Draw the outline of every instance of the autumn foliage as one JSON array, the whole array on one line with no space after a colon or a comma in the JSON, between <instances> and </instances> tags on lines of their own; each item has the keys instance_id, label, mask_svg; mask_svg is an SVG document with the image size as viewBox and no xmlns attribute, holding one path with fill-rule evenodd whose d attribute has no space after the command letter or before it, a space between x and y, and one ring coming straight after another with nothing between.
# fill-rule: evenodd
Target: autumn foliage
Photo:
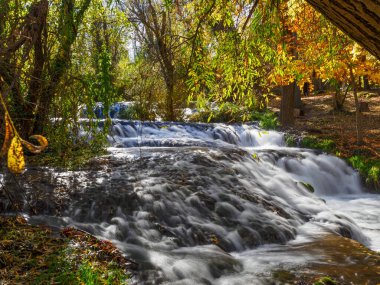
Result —
<instances>
[{"instance_id":1,"label":"autumn foliage","mask_svg":"<svg viewBox=\"0 0 380 285\"><path fill-rule=\"evenodd\" d=\"M27 148L31 152L36 154L42 152L48 145L48 141L44 136L38 135L34 135L29 137L38 141L39 145L35 145L21 138L16 129L8 112L7 108L3 99L2 95L0 93L0 100L5 113L4 117L5 127L5 135L3 145L0 153L0 157L3 157L7 152L7 161L8 169L12 172L16 174L20 174L24 171L25 167L25 161L23 149L23 146Z\"/></svg>"}]
</instances>

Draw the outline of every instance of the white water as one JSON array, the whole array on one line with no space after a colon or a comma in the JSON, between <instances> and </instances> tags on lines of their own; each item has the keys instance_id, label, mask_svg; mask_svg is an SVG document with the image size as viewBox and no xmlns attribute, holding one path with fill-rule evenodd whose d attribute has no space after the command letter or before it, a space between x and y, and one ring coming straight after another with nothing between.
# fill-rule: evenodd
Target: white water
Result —
<instances>
[{"instance_id":1,"label":"white water","mask_svg":"<svg viewBox=\"0 0 380 285\"><path fill-rule=\"evenodd\" d=\"M330 208L351 218L352 218L362 231L362 232L368 239L367 246L372 249L380 252L380 217L379 213L380 203L380 195L361 194L357 195L342 195L334 197L326 197L327 204Z\"/></svg>"},{"instance_id":2,"label":"white water","mask_svg":"<svg viewBox=\"0 0 380 285\"><path fill-rule=\"evenodd\" d=\"M380 250L380 195L364 194L358 174L343 161L335 157L308 150L284 147L283 134L274 131L266 132L252 125L194 124L141 123L117 120L110 135L109 164L94 171L51 173L57 183L78 192L70 197L70 207L64 210L61 217L45 215L31 218L34 222L44 221L57 226L72 225L113 241L128 257L141 264L140 275L135 277L136 284L267 284L272 270L296 268L320 257L304 252L291 250L307 242L321 238L324 234L333 233L348 236L375 250ZM310 183L314 188L316 193L310 193L303 183Z\"/></svg>"}]
</instances>

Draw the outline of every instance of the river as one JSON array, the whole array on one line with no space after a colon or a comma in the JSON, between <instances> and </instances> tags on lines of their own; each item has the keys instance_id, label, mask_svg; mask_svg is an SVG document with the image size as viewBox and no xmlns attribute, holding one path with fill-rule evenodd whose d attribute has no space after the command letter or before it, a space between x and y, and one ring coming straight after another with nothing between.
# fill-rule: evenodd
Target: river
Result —
<instances>
[{"instance_id":1,"label":"river","mask_svg":"<svg viewBox=\"0 0 380 285\"><path fill-rule=\"evenodd\" d=\"M23 175L22 187L34 193L36 204L42 211L28 218L31 223L46 223L55 227L74 226L113 242L131 259L139 264L139 270L131 280L135 284L285 284L278 272L295 275L301 272L318 275L325 264L348 266L358 263L348 274L341 273L339 278L357 280L355 284L378 284L380 280L374 268L364 272L370 265L359 264L359 257L353 261L349 259L349 239L355 240L372 250L380 251L380 195L369 194L361 184L359 175L341 159L313 150L285 147L283 133L262 130L252 124L242 125L143 122L113 120L112 130L109 136L109 154L95 159L85 168L77 171L31 168ZM15 187L10 181L8 187Z\"/></svg>"}]
</instances>

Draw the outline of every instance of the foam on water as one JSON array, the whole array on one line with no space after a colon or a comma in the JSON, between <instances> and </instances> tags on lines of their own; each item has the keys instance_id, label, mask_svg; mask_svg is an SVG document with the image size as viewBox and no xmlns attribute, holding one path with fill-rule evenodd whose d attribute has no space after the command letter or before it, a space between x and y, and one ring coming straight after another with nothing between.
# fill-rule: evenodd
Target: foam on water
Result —
<instances>
[{"instance_id":1,"label":"foam on water","mask_svg":"<svg viewBox=\"0 0 380 285\"><path fill-rule=\"evenodd\" d=\"M349 217L359 226L362 232L368 239L367 243L368 247L376 251L380 251L380 209L380 195L362 194L358 195L344 195L333 197L325 197L328 207L334 210L339 214L340 213Z\"/></svg>"}]
</instances>

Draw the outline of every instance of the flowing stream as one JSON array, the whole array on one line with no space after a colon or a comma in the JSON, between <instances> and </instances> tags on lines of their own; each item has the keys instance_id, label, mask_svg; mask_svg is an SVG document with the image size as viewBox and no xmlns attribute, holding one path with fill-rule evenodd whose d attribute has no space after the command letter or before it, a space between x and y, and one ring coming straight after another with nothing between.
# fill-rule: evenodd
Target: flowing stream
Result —
<instances>
[{"instance_id":1,"label":"flowing stream","mask_svg":"<svg viewBox=\"0 0 380 285\"><path fill-rule=\"evenodd\" d=\"M339 158L311 150L285 147L283 134L275 131L264 131L253 125L241 125L144 122L113 120L112 132L109 137L111 145L108 155L96 159L87 167L79 171L64 172L50 169L29 169L24 175L23 187L29 189L41 198L38 207L47 210L29 218L32 223L46 223L57 227L74 226L113 242L132 260L140 265L131 283L141 284L283 284L273 280L273 272L280 270L295 271L310 263L323 263L329 253L312 247L313 242L329 240L338 247L334 237L348 237L374 250L380 251L380 195L368 194L362 188L358 174ZM380 279L371 275L368 284L377 284Z\"/></svg>"}]
</instances>

